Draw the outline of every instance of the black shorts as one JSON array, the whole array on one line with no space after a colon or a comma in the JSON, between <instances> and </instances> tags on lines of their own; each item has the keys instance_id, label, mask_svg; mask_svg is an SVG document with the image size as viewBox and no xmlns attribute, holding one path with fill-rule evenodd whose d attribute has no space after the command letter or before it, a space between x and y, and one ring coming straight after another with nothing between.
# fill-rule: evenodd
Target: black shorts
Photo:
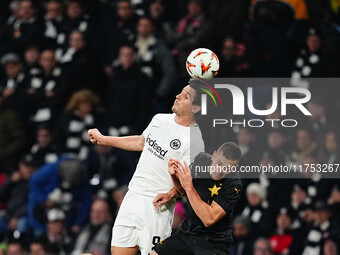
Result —
<instances>
[{"instance_id":1,"label":"black shorts","mask_svg":"<svg viewBox=\"0 0 340 255\"><path fill-rule=\"evenodd\" d=\"M208 241L203 239L198 236L185 233L181 230L178 230L177 232L168 238L161 242L157 244L154 250L160 255L229 255L229 243L221 244Z\"/></svg>"}]
</instances>

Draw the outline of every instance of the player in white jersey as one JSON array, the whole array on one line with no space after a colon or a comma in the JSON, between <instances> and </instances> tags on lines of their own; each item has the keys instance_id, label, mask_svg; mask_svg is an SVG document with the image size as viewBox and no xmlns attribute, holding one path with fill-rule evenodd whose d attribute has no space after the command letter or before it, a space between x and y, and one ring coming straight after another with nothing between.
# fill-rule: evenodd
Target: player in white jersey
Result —
<instances>
[{"instance_id":1,"label":"player in white jersey","mask_svg":"<svg viewBox=\"0 0 340 255\"><path fill-rule=\"evenodd\" d=\"M191 157L193 160L196 155L204 150L204 145L201 133L199 128L195 121L195 116L200 110L200 92L193 87L188 86L184 87L181 93L177 95L172 108L173 114L156 114L141 136L116 137L104 136L96 129L91 129L87 132L92 143L102 145L106 145L130 151L142 151L136 170L129 184L129 190L126 195L120 208L112 231L111 251L112 255L136 255L139 249L142 255L146 255L151 251L152 247L160 241L170 236L175 204L174 198L169 203L162 205L158 211L153 205L153 201L158 193L167 193L170 189L173 197L177 195L177 191L174 187L171 177L168 172L168 162L171 158L176 159L181 162L186 161L189 165ZM190 79L190 83L195 82Z\"/></svg>"}]
</instances>

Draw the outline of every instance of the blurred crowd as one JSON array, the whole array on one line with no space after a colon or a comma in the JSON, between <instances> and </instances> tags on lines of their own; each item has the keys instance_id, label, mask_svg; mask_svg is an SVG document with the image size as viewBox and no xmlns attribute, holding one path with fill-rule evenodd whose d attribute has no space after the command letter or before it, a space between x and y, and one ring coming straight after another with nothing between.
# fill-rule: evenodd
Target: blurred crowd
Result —
<instances>
[{"instance_id":1,"label":"blurred crowd","mask_svg":"<svg viewBox=\"0 0 340 255\"><path fill-rule=\"evenodd\" d=\"M221 68L217 77L279 77L294 78L293 86L303 86L313 91L313 96L307 107L312 115L304 120L302 125L290 132L277 126L255 130L245 127L231 129L224 139L238 143L242 152L241 165L340 164L339 101L339 89L321 84L315 86L301 82L302 78L340 77L340 1L331 0L143 0L0 0L0 254L14 255L77 254L88 252L95 254L109 254L111 228L138 159L138 153L126 152L109 147L92 145L87 136L87 129L97 127L105 134L119 136L141 133L154 114L160 112L169 112L175 96L188 81L185 65L186 56L195 48L204 47L211 49L219 56ZM325 179L318 173L305 171L303 178L281 179L263 175L253 179L244 179L243 195L234 213L234 242L231 246L231 255L253 254L257 255L284 254L339 255L339 216L340 192L339 179ZM178 228L185 215L185 198L177 202L173 229ZM280 111L276 111L267 118L281 119ZM262 102L263 91L259 90L258 102Z\"/></svg>"}]
</instances>

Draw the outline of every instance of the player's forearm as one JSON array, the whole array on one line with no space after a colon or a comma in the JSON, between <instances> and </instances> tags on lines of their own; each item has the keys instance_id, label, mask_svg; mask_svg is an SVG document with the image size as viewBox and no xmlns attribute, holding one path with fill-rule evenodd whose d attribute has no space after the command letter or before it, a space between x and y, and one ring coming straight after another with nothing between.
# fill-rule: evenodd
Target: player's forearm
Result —
<instances>
[{"instance_id":1,"label":"player's forearm","mask_svg":"<svg viewBox=\"0 0 340 255\"><path fill-rule=\"evenodd\" d=\"M203 201L198 194L194 188L195 187L191 187L191 188L186 189L186 193L191 206L197 215L206 227L208 227L214 224L215 222L215 215L214 215L212 207Z\"/></svg>"},{"instance_id":2,"label":"player's forearm","mask_svg":"<svg viewBox=\"0 0 340 255\"><path fill-rule=\"evenodd\" d=\"M175 189L176 189L179 194L180 195L184 195L185 193L185 191L181 185L179 180L177 176L175 175L171 175L172 180L174 184Z\"/></svg>"},{"instance_id":3,"label":"player's forearm","mask_svg":"<svg viewBox=\"0 0 340 255\"><path fill-rule=\"evenodd\" d=\"M144 146L144 138L141 134L141 136L133 136L119 137L103 136L99 139L97 140L97 144L102 145L110 146L128 151L142 151Z\"/></svg>"},{"instance_id":4,"label":"player's forearm","mask_svg":"<svg viewBox=\"0 0 340 255\"><path fill-rule=\"evenodd\" d=\"M177 189L176 188L176 187L172 188L168 193L168 194L170 198L171 199L175 198L181 195Z\"/></svg>"}]
</instances>

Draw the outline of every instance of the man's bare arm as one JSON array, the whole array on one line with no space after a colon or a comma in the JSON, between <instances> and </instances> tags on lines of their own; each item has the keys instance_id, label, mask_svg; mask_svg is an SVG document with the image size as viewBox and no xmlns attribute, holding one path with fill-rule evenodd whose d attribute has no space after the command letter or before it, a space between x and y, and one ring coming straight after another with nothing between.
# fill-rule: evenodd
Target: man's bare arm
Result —
<instances>
[{"instance_id":1,"label":"man's bare arm","mask_svg":"<svg viewBox=\"0 0 340 255\"><path fill-rule=\"evenodd\" d=\"M181 196L185 195L185 191L181 185L179 179L177 175L177 173L173 175L171 175L171 177L173 182L176 189L180 196L181 194Z\"/></svg>"},{"instance_id":2,"label":"man's bare arm","mask_svg":"<svg viewBox=\"0 0 340 255\"><path fill-rule=\"evenodd\" d=\"M110 146L128 151L142 151L144 147L145 139L143 135L121 137L117 137L107 136L102 135L98 129L90 129L89 131L88 129L88 134L90 141L94 144L109 146Z\"/></svg>"}]
</instances>

